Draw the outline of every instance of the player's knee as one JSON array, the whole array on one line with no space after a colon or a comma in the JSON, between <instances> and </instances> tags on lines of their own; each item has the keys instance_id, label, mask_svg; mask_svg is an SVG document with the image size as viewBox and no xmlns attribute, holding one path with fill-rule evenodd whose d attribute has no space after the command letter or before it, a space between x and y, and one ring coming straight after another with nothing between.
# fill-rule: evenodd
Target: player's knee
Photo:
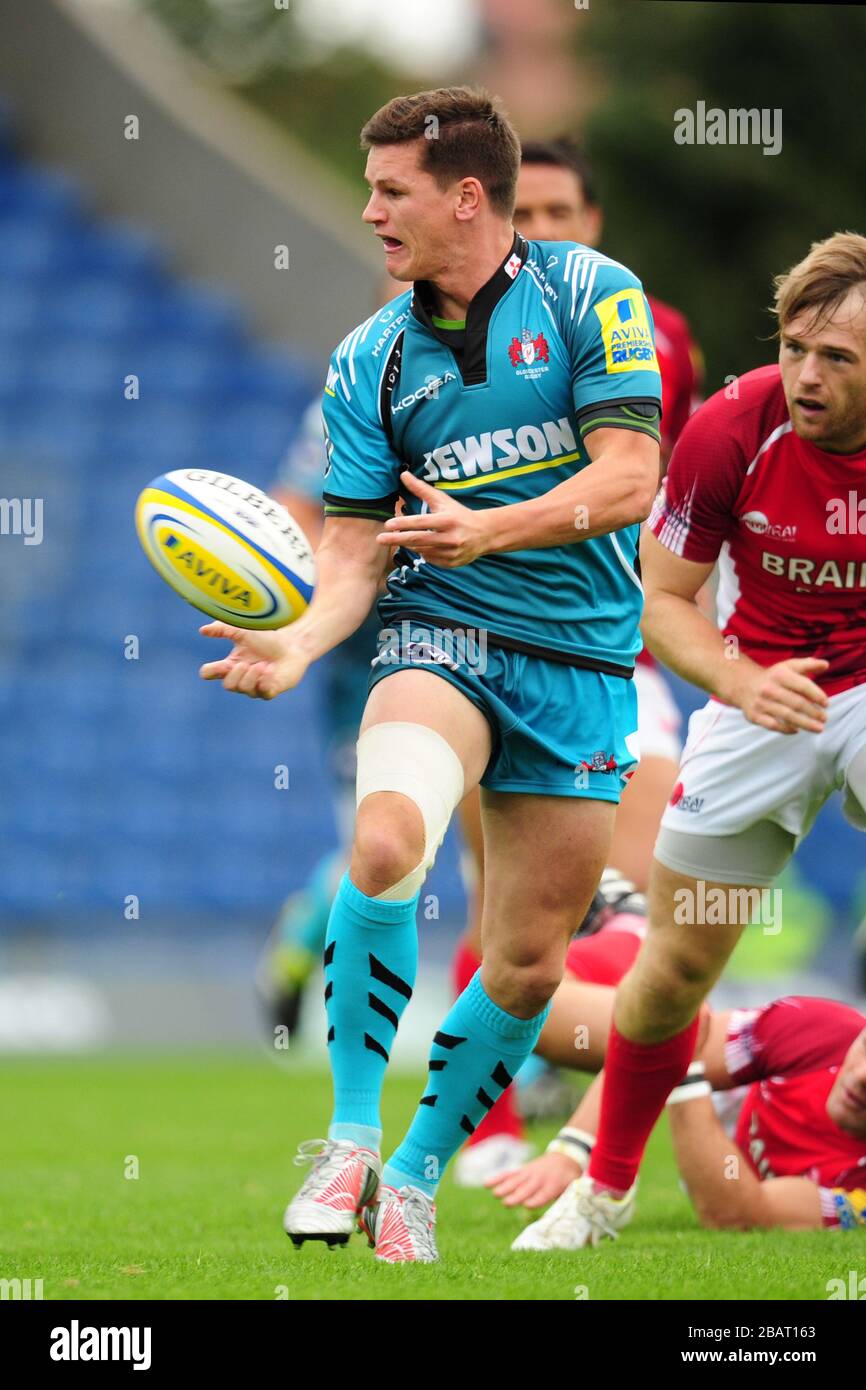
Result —
<instances>
[{"instance_id":1,"label":"player's knee","mask_svg":"<svg viewBox=\"0 0 866 1390\"><path fill-rule=\"evenodd\" d=\"M704 952L685 949L671 953L667 965L667 974L670 986L678 998L690 998L696 995L701 1000L712 982L714 963Z\"/></svg>"},{"instance_id":2,"label":"player's knee","mask_svg":"<svg viewBox=\"0 0 866 1390\"><path fill-rule=\"evenodd\" d=\"M452 812L464 795L464 772L459 758L443 736L427 726L389 721L367 729L359 738L356 794L358 807L351 873L353 883L369 895L391 899L409 899L418 893L447 829Z\"/></svg>"},{"instance_id":3,"label":"player's knee","mask_svg":"<svg viewBox=\"0 0 866 1390\"><path fill-rule=\"evenodd\" d=\"M618 1019L627 1026L627 1035L634 1041L650 1044L665 1040L687 1026L698 1011L712 981L710 973L699 956L650 949L647 941L648 946L620 987Z\"/></svg>"},{"instance_id":4,"label":"player's knee","mask_svg":"<svg viewBox=\"0 0 866 1390\"><path fill-rule=\"evenodd\" d=\"M365 799L358 811L350 872L353 882L365 892L374 895L403 880L418 863L424 853L424 828L419 812L403 797L389 793L381 793Z\"/></svg>"},{"instance_id":5,"label":"player's knee","mask_svg":"<svg viewBox=\"0 0 866 1390\"><path fill-rule=\"evenodd\" d=\"M494 951L489 951L485 956L485 973L492 995L498 1000L508 1000L501 1007L529 1016L544 1009L562 980L564 963L562 951L550 952L528 953L516 959L503 956Z\"/></svg>"}]
</instances>

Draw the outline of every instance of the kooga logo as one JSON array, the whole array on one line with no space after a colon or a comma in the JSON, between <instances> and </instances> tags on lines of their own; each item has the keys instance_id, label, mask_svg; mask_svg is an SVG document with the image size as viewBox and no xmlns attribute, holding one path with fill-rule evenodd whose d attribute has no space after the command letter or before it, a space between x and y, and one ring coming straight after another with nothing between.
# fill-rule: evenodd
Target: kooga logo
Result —
<instances>
[{"instance_id":1,"label":"kooga logo","mask_svg":"<svg viewBox=\"0 0 866 1390\"><path fill-rule=\"evenodd\" d=\"M132 1361L134 1370L149 1370L151 1363L151 1327L101 1327L87 1326L81 1327L77 1319L73 1319L69 1327L54 1327L51 1332L50 1358L56 1361Z\"/></svg>"}]
</instances>

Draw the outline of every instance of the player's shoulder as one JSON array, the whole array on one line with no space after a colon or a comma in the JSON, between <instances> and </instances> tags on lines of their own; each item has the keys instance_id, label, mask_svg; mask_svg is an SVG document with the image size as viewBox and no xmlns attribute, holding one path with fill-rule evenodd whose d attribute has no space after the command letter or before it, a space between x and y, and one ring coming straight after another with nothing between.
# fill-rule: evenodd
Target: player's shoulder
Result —
<instances>
[{"instance_id":1,"label":"player's shoulder","mask_svg":"<svg viewBox=\"0 0 866 1390\"><path fill-rule=\"evenodd\" d=\"M324 396L351 401L357 396L375 396L384 366L389 357L391 349L411 317L412 292L410 288L357 325L344 337L331 354Z\"/></svg>"},{"instance_id":2,"label":"player's shoulder","mask_svg":"<svg viewBox=\"0 0 866 1390\"><path fill-rule=\"evenodd\" d=\"M776 1018L795 1028L810 1026L818 1022L857 1034L866 1026L866 1015L856 1008L843 1002L825 997L788 995L772 1001L765 1008L765 1012L774 1014Z\"/></svg>"},{"instance_id":3,"label":"player's shoulder","mask_svg":"<svg viewBox=\"0 0 866 1390\"><path fill-rule=\"evenodd\" d=\"M755 1023L756 1050L765 1054L771 1064L771 1070L782 1072L798 1072L839 1064L856 1036L866 1027L866 1016L847 1004L826 998L790 995L772 1001L760 1011Z\"/></svg>"},{"instance_id":4,"label":"player's shoulder","mask_svg":"<svg viewBox=\"0 0 866 1390\"><path fill-rule=\"evenodd\" d=\"M778 365L772 364L727 379L726 384L706 399L688 420L677 445L712 440L726 447L734 447L749 465L763 448L791 427Z\"/></svg>"},{"instance_id":5,"label":"player's shoulder","mask_svg":"<svg viewBox=\"0 0 866 1390\"><path fill-rule=\"evenodd\" d=\"M573 242L531 241L523 268L526 275L537 283L547 296L566 310L567 316L579 315L585 303L595 302L606 290L611 293L626 289L643 290L640 280L629 268L595 248Z\"/></svg>"}]
</instances>

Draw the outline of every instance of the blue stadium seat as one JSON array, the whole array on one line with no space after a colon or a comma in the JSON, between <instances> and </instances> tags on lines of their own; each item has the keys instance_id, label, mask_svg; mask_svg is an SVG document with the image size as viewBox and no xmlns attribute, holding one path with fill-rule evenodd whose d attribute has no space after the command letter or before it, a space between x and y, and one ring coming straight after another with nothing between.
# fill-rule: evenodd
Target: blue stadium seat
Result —
<instances>
[{"instance_id":1,"label":"blue stadium seat","mask_svg":"<svg viewBox=\"0 0 866 1390\"><path fill-rule=\"evenodd\" d=\"M13 153L8 120L0 106L0 474L26 480L46 506L44 543L8 595L0 663L0 846L0 917L86 917L93 909L121 915L124 896L139 893L143 922L183 911L219 915L271 912L334 838L318 741L318 672L279 709L240 700L198 680L198 666L216 651L197 634L203 617L177 599L155 574L137 545L132 512L138 491L159 472L194 464L224 468L266 487L304 406L319 384L303 357L261 348L250 339L239 307L229 294L173 278L157 239L142 228L94 221L74 180L21 163ZM274 766L282 761L290 766L291 790L282 794L273 787ZM124 399L124 376L139 377L139 400ZM125 660L124 641L131 633L139 640L138 660Z\"/></svg>"}]
</instances>

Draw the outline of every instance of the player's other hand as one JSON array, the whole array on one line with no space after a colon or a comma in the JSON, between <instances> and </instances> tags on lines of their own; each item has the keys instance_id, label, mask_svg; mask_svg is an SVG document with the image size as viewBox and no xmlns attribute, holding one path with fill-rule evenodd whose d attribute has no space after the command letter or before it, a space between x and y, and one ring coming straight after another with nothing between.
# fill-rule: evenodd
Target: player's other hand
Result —
<instances>
[{"instance_id":1,"label":"player's other hand","mask_svg":"<svg viewBox=\"0 0 866 1390\"><path fill-rule=\"evenodd\" d=\"M530 1209L536 1209L547 1205L557 1199L582 1171L581 1165L566 1155L555 1152L546 1152L516 1169L486 1180L485 1185L508 1207L523 1206Z\"/></svg>"},{"instance_id":2,"label":"player's other hand","mask_svg":"<svg viewBox=\"0 0 866 1390\"><path fill-rule=\"evenodd\" d=\"M384 525L384 529L376 538L383 546L404 546L432 563L444 567L458 567L470 563L489 549L490 511L472 510L408 472L402 472L401 477L402 484L417 497L428 504L428 512L421 514L404 514L390 518Z\"/></svg>"},{"instance_id":3,"label":"player's other hand","mask_svg":"<svg viewBox=\"0 0 866 1390\"><path fill-rule=\"evenodd\" d=\"M822 674L828 669L829 661L816 658L790 658L767 668L758 667L746 669L735 696L735 701L749 720L762 727L785 734L794 734L800 731L820 733L826 725L828 696L810 677Z\"/></svg>"},{"instance_id":4,"label":"player's other hand","mask_svg":"<svg viewBox=\"0 0 866 1390\"><path fill-rule=\"evenodd\" d=\"M240 629L217 620L200 627L201 635L233 642L232 650L224 658L202 665L199 674L205 680L221 680L225 689L255 698L269 700L300 683L310 659L296 648L287 629L277 631Z\"/></svg>"}]
</instances>

